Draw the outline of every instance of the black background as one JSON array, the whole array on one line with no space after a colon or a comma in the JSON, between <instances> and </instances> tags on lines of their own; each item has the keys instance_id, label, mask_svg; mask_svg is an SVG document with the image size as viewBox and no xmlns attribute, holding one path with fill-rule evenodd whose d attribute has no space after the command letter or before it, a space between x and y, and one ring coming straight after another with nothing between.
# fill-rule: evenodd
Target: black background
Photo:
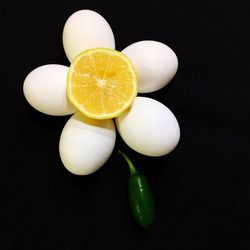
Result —
<instances>
[{"instance_id":1,"label":"black background","mask_svg":"<svg viewBox=\"0 0 250 250\"><path fill-rule=\"evenodd\" d=\"M250 223L250 85L249 78L250 32L250 1L170 1L166 0L142 1L97 1L93 0L71 1L33 1L1 1L0 53L1 57L1 114L0 215L0 249L75 249L188 249L249 249ZM171 109L178 119L181 130L181 138L178 146L172 153L164 157L152 158L135 153L118 136L115 149L110 159L100 170L89 176L80 177L70 174L63 166L59 158L58 145L61 130L69 117L53 117L44 115L31 108L24 98L22 90L23 81L29 72L39 66L51 63L69 65L62 46L62 32L65 21L74 12L81 9L91 9L103 15L112 27L116 41L116 49L121 50L130 44L140 40L152 39L165 43L175 51L179 60L179 69L171 84L156 92L146 95L163 103ZM154 193L157 206L157 219L150 231L144 231L136 225L129 212L127 197L127 181L129 174L125 162L117 152L119 148L128 154L135 164L147 177Z\"/></svg>"}]
</instances>

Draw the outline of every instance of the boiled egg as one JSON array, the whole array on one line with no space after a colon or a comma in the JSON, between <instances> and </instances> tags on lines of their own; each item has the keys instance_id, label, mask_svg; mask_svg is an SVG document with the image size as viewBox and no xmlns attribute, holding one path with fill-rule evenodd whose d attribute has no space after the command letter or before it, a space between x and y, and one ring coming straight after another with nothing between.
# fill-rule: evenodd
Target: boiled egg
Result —
<instances>
[{"instance_id":1,"label":"boiled egg","mask_svg":"<svg viewBox=\"0 0 250 250\"><path fill-rule=\"evenodd\" d=\"M149 156L162 156L167 154L171 152L177 145L179 141L180 135L180 130L179 125L176 118L172 112L163 104L153 99L145 97L136 97L134 102L131 108L126 111L120 116L115 119L115 120L119 133L126 144L134 150L142 154Z\"/></svg>"},{"instance_id":2,"label":"boiled egg","mask_svg":"<svg viewBox=\"0 0 250 250\"><path fill-rule=\"evenodd\" d=\"M177 72L178 64L178 60L176 55L172 49L166 45L160 42L147 40L134 43L122 50L122 53L126 54L130 58L134 65L138 75L138 93L147 93L156 91L162 88L168 84L172 79Z\"/></svg>"},{"instance_id":3,"label":"boiled egg","mask_svg":"<svg viewBox=\"0 0 250 250\"><path fill-rule=\"evenodd\" d=\"M65 52L70 62L72 62L77 55L85 50L98 47L115 49L115 42L113 33L111 28L107 21L99 14L91 10L85 10L80 10L72 14L67 20L64 27L63 32L63 44Z\"/></svg>"},{"instance_id":4,"label":"boiled egg","mask_svg":"<svg viewBox=\"0 0 250 250\"><path fill-rule=\"evenodd\" d=\"M77 112L69 119L62 131L59 144L59 151L62 162L66 169L72 173L78 175L87 175L92 173L96 171L103 166L110 156L114 148L116 136L115 126L112 119L100 120L89 119L83 115L79 112Z\"/></svg>"},{"instance_id":5,"label":"boiled egg","mask_svg":"<svg viewBox=\"0 0 250 250\"><path fill-rule=\"evenodd\" d=\"M32 107L41 112L50 115L60 116L63 115L68 115L74 113L76 110L74 106L70 103L67 97L66 90L66 82L68 70L69 68L62 65L52 64L41 66L35 69L28 74L24 81L23 88L24 95L26 99Z\"/></svg>"}]
</instances>

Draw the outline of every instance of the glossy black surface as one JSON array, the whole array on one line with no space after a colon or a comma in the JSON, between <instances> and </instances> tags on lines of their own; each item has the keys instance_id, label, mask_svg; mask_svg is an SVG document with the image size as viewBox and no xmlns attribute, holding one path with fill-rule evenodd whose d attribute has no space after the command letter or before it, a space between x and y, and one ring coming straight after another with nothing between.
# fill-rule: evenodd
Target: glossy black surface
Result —
<instances>
[{"instance_id":1,"label":"glossy black surface","mask_svg":"<svg viewBox=\"0 0 250 250\"><path fill-rule=\"evenodd\" d=\"M57 249L64 250L113 249L126 250L141 249L198 250L231 249L249 249L250 173L250 95L249 72L250 36L249 1L170 1L166 0L142 1L103 1L99 0L71 1L0 1L0 16L1 94L0 98L1 110L0 207L0 249L6 250L13 249ZM127 147L118 135L114 153L104 167L91 176L79 177L71 174L65 170L59 158L58 145L61 130L69 117L52 117L41 114L31 108L25 100L22 91L23 80L30 71L39 66L51 63L69 65L63 50L62 41L62 32L65 21L73 12L85 8L95 10L104 16L111 26L115 36L117 49L121 50L130 44L140 40L151 39L165 43L175 51L179 60L179 69L171 84L154 93L144 95L155 99L163 103L172 110L179 122L181 130L181 138L178 146L171 154L158 158L151 158L136 153ZM136 167L146 175L154 194L157 208L157 219L150 231L145 232L136 225L129 211L127 191L128 170L125 162L118 153L118 148L129 155Z\"/></svg>"}]
</instances>

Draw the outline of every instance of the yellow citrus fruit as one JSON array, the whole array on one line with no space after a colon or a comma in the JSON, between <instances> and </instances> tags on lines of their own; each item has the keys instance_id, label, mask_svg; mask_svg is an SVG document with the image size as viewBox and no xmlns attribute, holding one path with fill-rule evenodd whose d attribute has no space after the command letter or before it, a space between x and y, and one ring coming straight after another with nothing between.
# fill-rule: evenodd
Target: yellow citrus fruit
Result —
<instances>
[{"instance_id":1,"label":"yellow citrus fruit","mask_svg":"<svg viewBox=\"0 0 250 250\"><path fill-rule=\"evenodd\" d=\"M94 49L87 50L78 55L72 63L69 70L67 80L67 94L69 99L75 107L85 115L91 118L98 119L104 119L116 117L118 116L130 106L137 94L138 88L138 81L136 72L133 65L127 56L122 53L112 49L102 48L96 48Z\"/></svg>"}]
</instances>

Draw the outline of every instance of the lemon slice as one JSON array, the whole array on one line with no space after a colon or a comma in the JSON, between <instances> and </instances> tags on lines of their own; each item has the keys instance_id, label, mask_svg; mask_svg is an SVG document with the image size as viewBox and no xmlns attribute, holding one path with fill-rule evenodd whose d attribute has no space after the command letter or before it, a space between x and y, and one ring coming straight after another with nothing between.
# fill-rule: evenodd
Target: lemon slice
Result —
<instances>
[{"instance_id":1,"label":"lemon slice","mask_svg":"<svg viewBox=\"0 0 250 250\"><path fill-rule=\"evenodd\" d=\"M81 112L88 117L96 119L105 119L117 117L131 105L137 94L138 90L138 81L136 72L133 65L127 56L122 53L112 49L102 48L96 48L94 49L87 50L78 55L72 63L69 70L67 80L67 95L72 104Z\"/></svg>"}]
</instances>

